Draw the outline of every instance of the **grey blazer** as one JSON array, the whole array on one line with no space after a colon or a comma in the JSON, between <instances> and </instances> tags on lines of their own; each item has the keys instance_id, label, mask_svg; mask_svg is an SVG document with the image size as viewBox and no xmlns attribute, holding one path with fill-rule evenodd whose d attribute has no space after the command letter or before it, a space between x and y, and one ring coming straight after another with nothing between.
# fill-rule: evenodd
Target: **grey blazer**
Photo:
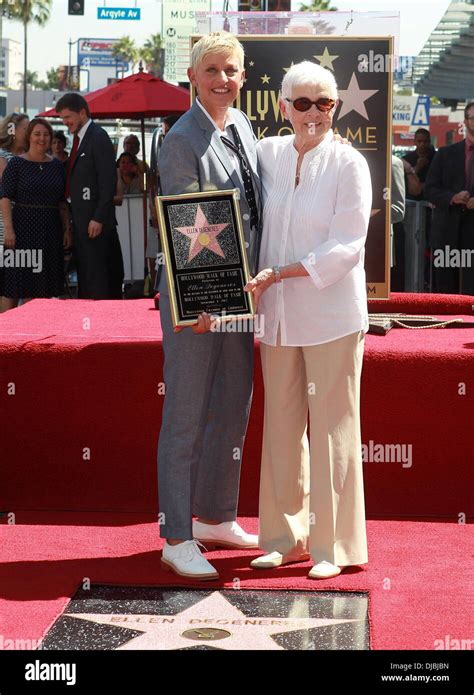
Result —
<instances>
[{"instance_id":1,"label":"grey blazer","mask_svg":"<svg viewBox=\"0 0 474 695\"><path fill-rule=\"evenodd\" d=\"M256 272L261 235L261 224L259 230L250 230L250 211L246 200L241 176L214 126L199 105L195 102L189 111L185 113L171 129L164 139L159 155L158 166L162 195L174 195L186 193L233 189L237 187L240 191L240 206L245 239L249 244L247 251L252 275ZM261 218L261 188L257 156L255 148L256 139L247 116L241 110L230 108L231 112L237 128L250 165L256 198ZM164 289L164 284L162 280L160 289Z\"/></svg>"}]
</instances>

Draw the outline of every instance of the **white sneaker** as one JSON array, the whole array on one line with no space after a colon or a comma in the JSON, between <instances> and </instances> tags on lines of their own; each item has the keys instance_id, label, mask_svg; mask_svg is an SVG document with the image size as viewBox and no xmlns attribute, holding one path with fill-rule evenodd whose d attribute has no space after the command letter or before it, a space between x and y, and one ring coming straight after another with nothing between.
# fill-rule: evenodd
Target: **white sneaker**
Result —
<instances>
[{"instance_id":1,"label":"white sneaker","mask_svg":"<svg viewBox=\"0 0 474 695\"><path fill-rule=\"evenodd\" d=\"M244 549L249 549L258 548L258 536L246 533L239 525L236 521L223 522L215 525L211 524L205 524L193 519L193 537L197 540L206 545L207 548L212 549L217 546L225 548Z\"/></svg>"},{"instance_id":2,"label":"white sneaker","mask_svg":"<svg viewBox=\"0 0 474 695\"><path fill-rule=\"evenodd\" d=\"M275 550L274 552L258 557L251 561L250 567L254 569L272 569L284 565L295 563L303 562L307 561L310 557L308 553L300 555L301 556L284 555Z\"/></svg>"},{"instance_id":3,"label":"white sneaker","mask_svg":"<svg viewBox=\"0 0 474 695\"><path fill-rule=\"evenodd\" d=\"M162 551L161 564L162 568L166 571L172 571L181 576L197 579L208 580L218 579L219 575L215 569L203 556L196 540L188 540L176 545L171 545L166 541Z\"/></svg>"},{"instance_id":4,"label":"white sneaker","mask_svg":"<svg viewBox=\"0 0 474 695\"><path fill-rule=\"evenodd\" d=\"M341 567L333 565L327 561L322 561L313 566L308 575L308 578L315 579L324 579L331 578L337 576L341 573Z\"/></svg>"}]
</instances>

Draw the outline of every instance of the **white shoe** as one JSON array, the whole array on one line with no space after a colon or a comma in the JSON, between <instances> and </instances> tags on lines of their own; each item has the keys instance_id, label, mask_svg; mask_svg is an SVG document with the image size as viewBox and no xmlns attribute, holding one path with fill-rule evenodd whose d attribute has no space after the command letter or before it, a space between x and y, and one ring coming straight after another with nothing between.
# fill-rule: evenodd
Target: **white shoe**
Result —
<instances>
[{"instance_id":1,"label":"white shoe","mask_svg":"<svg viewBox=\"0 0 474 695\"><path fill-rule=\"evenodd\" d=\"M205 524L193 519L193 537L197 540L206 545L207 548L212 549L217 546L225 548L242 549L251 549L258 548L258 536L246 533L239 525L236 521L223 522L215 525L211 524Z\"/></svg>"},{"instance_id":2,"label":"white shoe","mask_svg":"<svg viewBox=\"0 0 474 695\"><path fill-rule=\"evenodd\" d=\"M170 545L166 540L162 553L161 562L162 568L166 571L172 571L181 576L197 579L208 580L218 579L219 575L215 569L203 556L197 542L193 540L188 540L176 545Z\"/></svg>"},{"instance_id":3,"label":"white shoe","mask_svg":"<svg viewBox=\"0 0 474 695\"><path fill-rule=\"evenodd\" d=\"M293 563L304 562L310 558L310 554L303 554L297 557L289 555L285 556L277 551L258 557L251 561L250 566L255 569L272 569L284 565Z\"/></svg>"},{"instance_id":4,"label":"white shoe","mask_svg":"<svg viewBox=\"0 0 474 695\"><path fill-rule=\"evenodd\" d=\"M324 579L331 578L337 576L341 573L341 567L333 565L333 564L326 561L322 561L313 566L308 575L308 578L315 579Z\"/></svg>"}]
</instances>

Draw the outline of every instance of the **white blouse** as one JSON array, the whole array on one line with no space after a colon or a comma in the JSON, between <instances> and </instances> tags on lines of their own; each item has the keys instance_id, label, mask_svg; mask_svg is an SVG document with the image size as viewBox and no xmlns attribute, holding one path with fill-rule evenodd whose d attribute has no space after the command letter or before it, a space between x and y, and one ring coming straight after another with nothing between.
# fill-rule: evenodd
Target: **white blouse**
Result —
<instances>
[{"instance_id":1,"label":"white blouse","mask_svg":"<svg viewBox=\"0 0 474 695\"><path fill-rule=\"evenodd\" d=\"M299 185L295 188L295 179L298 154L293 145L294 135L264 138L256 145L262 172L264 205L263 230L259 269L301 262L308 272L309 276L284 279L266 290L260 298L258 313L263 315L263 343L275 346L279 324L281 329L281 344L287 346L304 346L325 343L361 330L368 332L368 320L364 252L372 201L372 192L369 168L364 157L353 148L336 142L331 129L322 143L305 154L302 162Z\"/></svg>"}]
</instances>

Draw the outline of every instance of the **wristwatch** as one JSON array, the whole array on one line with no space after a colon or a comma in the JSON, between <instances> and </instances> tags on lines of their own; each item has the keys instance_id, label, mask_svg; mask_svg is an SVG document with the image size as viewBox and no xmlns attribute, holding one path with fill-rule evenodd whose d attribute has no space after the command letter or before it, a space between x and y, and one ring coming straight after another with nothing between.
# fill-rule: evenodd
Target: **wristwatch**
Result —
<instances>
[{"instance_id":1,"label":"wristwatch","mask_svg":"<svg viewBox=\"0 0 474 695\"><path fill-rule=\"evenodd\" d=\"M278 265L274 265L272 269L275 277L275 283L280 283L282 280L280 267Z\"/></svg>"}]
</instances>

